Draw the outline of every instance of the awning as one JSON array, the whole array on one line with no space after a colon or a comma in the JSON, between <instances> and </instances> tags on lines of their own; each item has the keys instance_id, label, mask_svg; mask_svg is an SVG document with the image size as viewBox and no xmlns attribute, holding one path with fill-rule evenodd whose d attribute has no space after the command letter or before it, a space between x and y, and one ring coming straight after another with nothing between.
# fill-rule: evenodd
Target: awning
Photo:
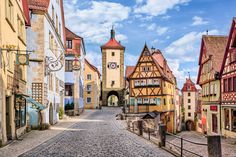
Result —
<instances>
[{"instance_id":1,"label":"awning","mask_svg":"<svg viewBox=\"0 0 236 157\"><path fill-rule=\"evenodd\" d=\"M41 104L32 98L27 96L24 96L23 94L24 99L25 98L27 102L32 103L33 107L34 107L39 110L42 110L46 108L46 107Z\"/></svg>"}]
</instances>

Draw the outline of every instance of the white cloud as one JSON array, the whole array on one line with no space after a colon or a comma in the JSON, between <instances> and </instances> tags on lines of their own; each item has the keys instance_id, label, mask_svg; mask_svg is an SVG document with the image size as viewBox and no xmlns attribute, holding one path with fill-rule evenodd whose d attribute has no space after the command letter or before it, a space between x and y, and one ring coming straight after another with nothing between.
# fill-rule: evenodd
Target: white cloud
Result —
<instances>
[{"instance_id":1,"label":"white cloud","mask_svg":"<svg viewBox=\"0 0 236 157\"><path fill-rule=\"evenodd\" d=\"M141 3L136 3L136 6L134 8L134 13L145 14L153 16L163 15L164 14L169 10L175 8L177 8L175 7L182 4L186 4L192 0L189 0L157 0L147 0L145 4Z\"/></svg>"},{"instance_id":2,"label":"white cloud","mask_svg":"<svg viewBox=\"0 0 236 157\"><path fill-rule=\"evenodd\" d=\"M138 55L134 55L129 53L125 53L125 57L124 55L125 59L125 65L128 66L126 65L135 66L139 57L139 53Z\"/></svg>"},{"instance_id":3,"label":"white cloud","mask_svg":"<svg viewBox=\"0 0 236 157\"><path fill-rule=\"evenodd\" d=\"M194 26L201 25L205 25L209 23L208 21L204 21L202 17L196 16L195 15L192 19L193 21L192 25Z\"/></svg>"},{"instance_id":4,"label":"white cloud","mask_svg":"<svg viewBox=\"0 0 236 157\"><path fill-rule=\"evenodd\" d=\"M145 27L148 29L146 30L155 31L157 34L158 35L160 36L164 34L168 31L168 27L165 27L159 26L154 23L150 24L149 25L147 24L141 24L140 27Z\"/></svg>"},{"instance_id":5,"label":"white cloud","mask_svg":"<svg viewBox=\"0 0 236 157\"><path fill-rule=\"evenodd\" d=\"M174 58L177 58L182 61L188 62L192 62L196 60L196 56L198 57L199 52L200 48L200 43L202 35L206 33L204 32L190 32L170 44L165 50L166 53ZM213 30L209 31L209 34L217 34L219 33L218 30Z\"/></svg>"},{"instance_id":6,"label":"white cloud","mask_svg":"<svg viewBox=\"0 0 236 157\"><path fill-rule=\"evenodd\" d=\"M85 9L80 9L77 4L81 3L77 0L73 0L73 4L70 0L65 0L65 2L64 2L66 25L80 36L84 37L87 42L95 43L99 43L100 44L104 42L108 39L110 30L112 25L115 25L115 27L123 27L119 23L129 18L130 8L122 5L118 3L114 3L102 1L101 2L93 1L87 3L88 7ZM119 36L123 39L127 40L127 37L123 37L126 35L121 34L117 36Z\"/></svg>"},{"instance_id":7,"label":"white cloud","mask_svg":"<svg viewBox=\"0 0 236 157\"><path fill-rule=\"evenodd\" d=\"M163 20L167 20L171 18L171 16L167 15L160 18Z\"/></svg>"}]
</instances>

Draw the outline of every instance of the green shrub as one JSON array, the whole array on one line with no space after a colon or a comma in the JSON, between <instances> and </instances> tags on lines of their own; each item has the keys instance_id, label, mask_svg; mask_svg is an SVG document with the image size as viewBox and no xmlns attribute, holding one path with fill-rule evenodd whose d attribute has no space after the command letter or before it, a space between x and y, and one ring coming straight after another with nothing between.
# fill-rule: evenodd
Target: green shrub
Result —
<instances>
[{"instance_id":1,"label":"green shrub","mask_svg":"<svg viewBox=\"0 0 236 157\"><path fill-rule=\"evenodd\" d=\"M59 110L59 119L62 119L64 114L63 109L63 107L60 107Z\"/></svg>"}]
</instances>

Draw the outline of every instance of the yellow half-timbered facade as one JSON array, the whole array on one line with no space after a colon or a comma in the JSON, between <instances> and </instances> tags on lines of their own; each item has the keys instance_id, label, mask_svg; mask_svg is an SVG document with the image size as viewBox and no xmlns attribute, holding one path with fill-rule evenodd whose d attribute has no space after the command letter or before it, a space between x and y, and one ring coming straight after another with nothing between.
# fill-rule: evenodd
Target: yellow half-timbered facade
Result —
<instances>
[{"instance_id":1,"label":"yellow half-timbered facade","mask_svg":"<svg viewBox=\"0 0 236 157\"><path fill-rule=\"evenodd\" d=\"M159 50L149 50L146 44L145 44L138 61L131 74L127 78L129 85L129 112L134 113L144 113L148 112L157 111L160 113L162 123L166 124L169 132L174 132L174 95L176 84L175 78L170 69L165 58Z\"/></svg>"}]
</instances>

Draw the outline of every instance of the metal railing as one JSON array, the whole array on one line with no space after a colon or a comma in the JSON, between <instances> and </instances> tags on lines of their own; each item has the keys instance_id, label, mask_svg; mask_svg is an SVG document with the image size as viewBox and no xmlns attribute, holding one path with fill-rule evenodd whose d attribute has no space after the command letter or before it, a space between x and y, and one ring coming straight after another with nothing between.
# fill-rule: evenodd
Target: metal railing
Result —
<instances>
[{"instance_id":1,"label":"metal railing","mask_svg":"<svg viewBox=\"0 0 236 157\"><path fill-rule=\"evenodd\" d=\"M180 140L180 145L177 144L169 141L167 140L165 140L165 143L167 143L176 148L178 149L173 150L173 147L172 149L171 147L172 151L176 151L174 152L180 155L180 157L186 156L190 157L191 156L203 157L203 155L199 153L193 151L187 150L189 149L184 148L184 142L186 142L190 144L201 146L207 146L205 147L209 146L205 143L202 143L189 140L173 134L171 133L166 132L167 137L168 136L171 136ZM165 147L167 147L166 145ZM179 148L179 152L178 150Z\"/></svg>"}]
</instances>

